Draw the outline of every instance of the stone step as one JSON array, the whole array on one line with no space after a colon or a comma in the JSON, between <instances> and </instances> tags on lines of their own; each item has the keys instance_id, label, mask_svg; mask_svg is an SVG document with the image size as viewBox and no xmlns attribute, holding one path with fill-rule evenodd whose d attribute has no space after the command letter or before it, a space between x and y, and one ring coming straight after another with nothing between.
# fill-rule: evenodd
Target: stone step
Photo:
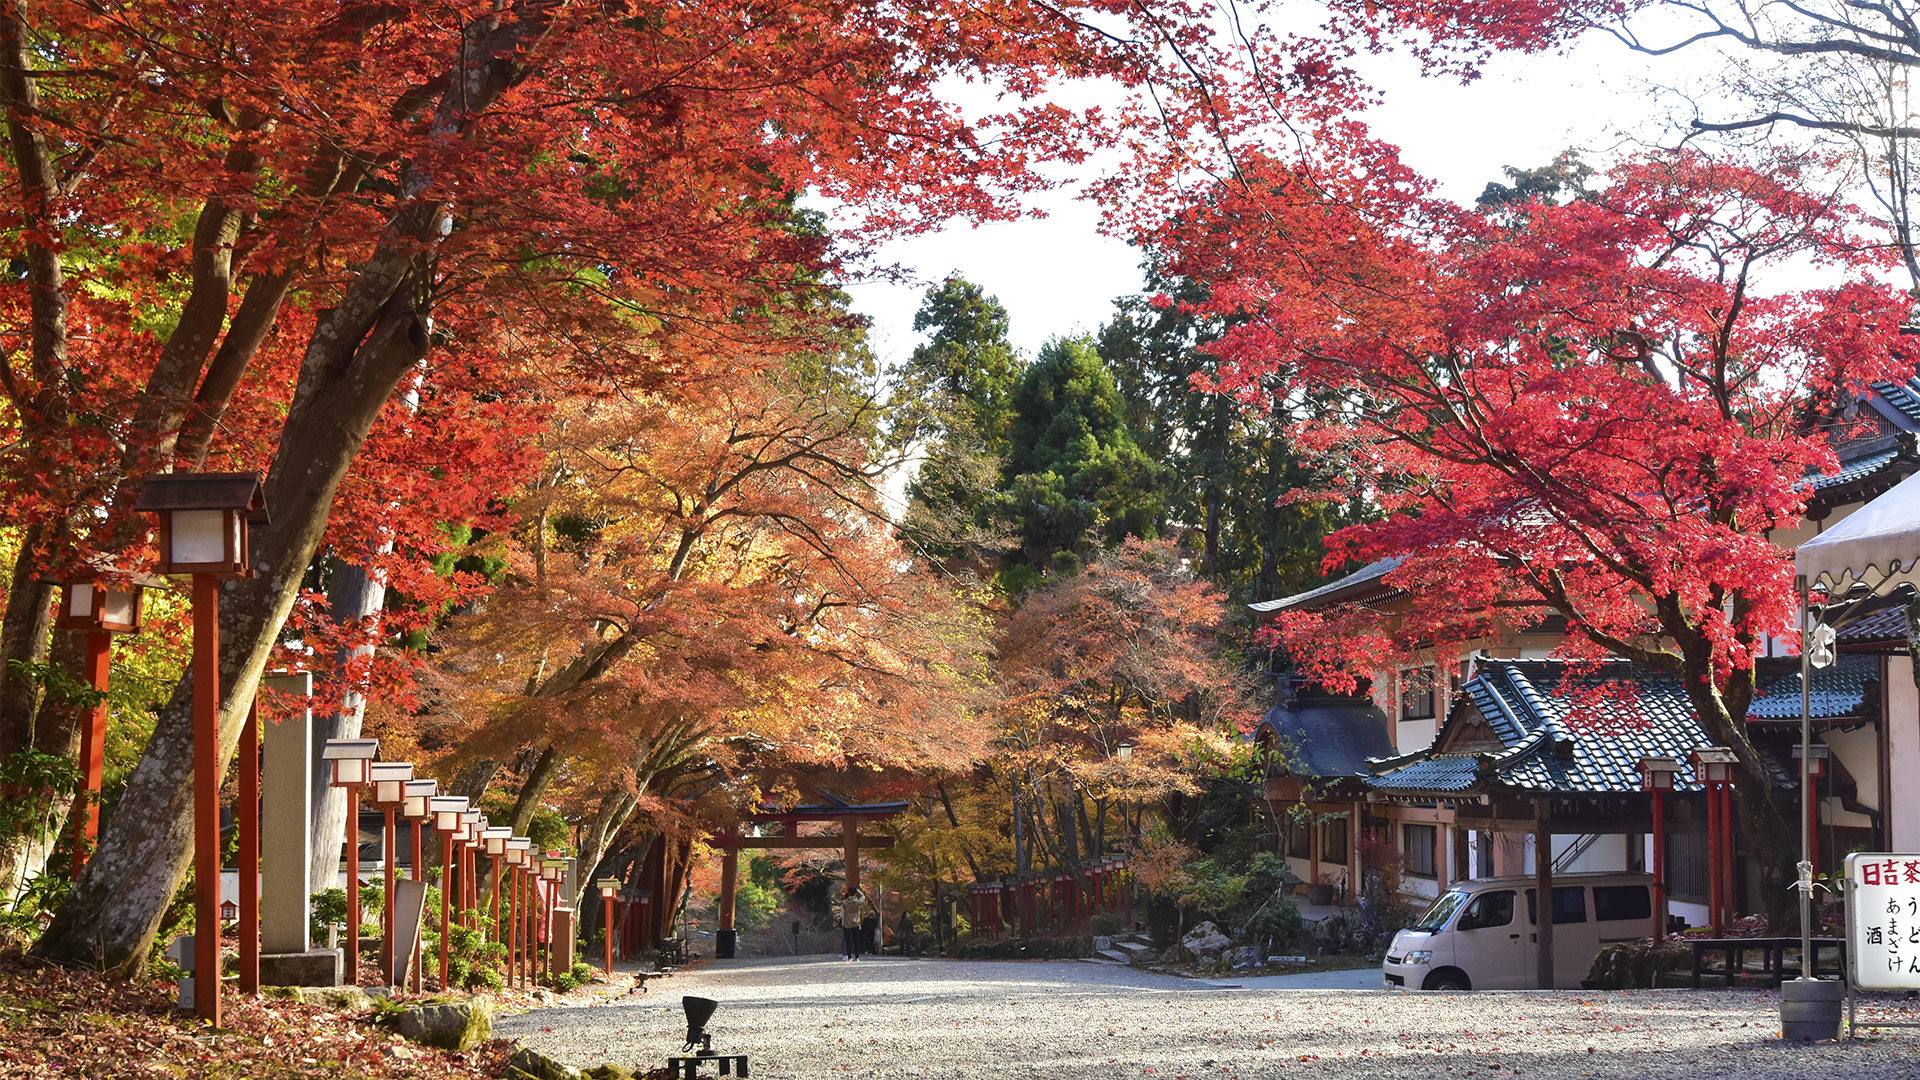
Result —
<instances>
[{"instance_id":1,"label":"stone step","mask_svg":"<svg viewBox=\"0 0 1920 1080\"><path fill-rule=\"evenodd\" d=\"M1149 950L1151 946L1142 942L1131 940L1114 943L1118 948L1136 954Z\"/></svg>"},{"instance_id":2,"label":"stone step","mask_svg":"<svg viewBox=\"0 0 1920 1080\"><path fill-rule=\"evenodd\" d=\"M1123 964L1131 964L1133 957L1132 953L1118 949L1099 950L1098 956Z\"/></svg>"}]
</instances>

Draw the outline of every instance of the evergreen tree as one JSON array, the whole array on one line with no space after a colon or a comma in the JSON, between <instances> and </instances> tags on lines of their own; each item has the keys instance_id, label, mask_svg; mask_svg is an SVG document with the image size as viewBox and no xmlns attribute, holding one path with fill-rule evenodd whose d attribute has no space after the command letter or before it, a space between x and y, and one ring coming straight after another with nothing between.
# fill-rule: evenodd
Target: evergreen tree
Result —
<instances>
[{"instance_id":1,"label":"evergreen tree","mask_svg":"<svg viewBox=\"0 0 1920 1080\"><path fill-rule=\"evenodd\" d=\"M907 490L910 498L905 531L924 551L948 563L984 568L996 564L1010 544L1010 533L997 512L999 479L1006 453L1011 394L1023 367L1008 338L1009 315L999 301L963 278L953 277L928 291L913 324L916 331L931 331L929 340L917 348L898 376L892 412L899 440L920 446L923 461Z\"/></svg>"},{"instance_id":2,"label":"evergreen tree","mask_svg":"<svg viewBox=\"0 0 1920 1080\"><path fill-rule=\"evenodd\" d=\"M1351 519L1352 509L1319 505L1279 505L1287 493L1310 485L1329 463L1306 461L1293 447L1286 430L1298 418L1290 413L1277 415L1241 405L1227 395L1208 392L1194 383L1211 379L1219 363L1205 348L1224 329L1219 319L1194 315L1184 305L1204 301L1204 292L1188 279L1164 275L1150 263L1147 268L1147 293L1116 299L1114 318L1099 331L1099 350L1124 400L1125 413L1143 451L1161 465L1165 495L1162 531L1192 529L1201 555L1200 571L1238 603L1255 602L1309 588L1320 582L1321 537ZM1174 303L1154 303L1155 294L1170 298Z\"/></svg>"},{"instance_id":3,"label":"evergreen tree","mask_svg":"<svg viewBox=\"0 0 1920 1080\"><path fill-rule=\"evenodd\" d=\"M1163 505L1161 468L1138 446L1127 425L1125 403L1089 337L1050 341L1013 392L1007 459L1002 476L1009 515L1022 538L1021 563L1033 569L1073 573L1091 552L1129 536L1156 538Z\"/></svg>"}]
</instances>

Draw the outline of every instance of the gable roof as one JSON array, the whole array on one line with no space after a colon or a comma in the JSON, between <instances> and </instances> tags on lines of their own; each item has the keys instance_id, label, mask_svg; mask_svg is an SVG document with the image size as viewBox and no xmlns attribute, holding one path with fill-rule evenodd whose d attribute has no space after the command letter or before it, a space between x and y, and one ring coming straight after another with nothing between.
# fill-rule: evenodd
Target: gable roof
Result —
<instances>
[{"instance_id":1,"label":"gable roof","mask_svg":"<svg viewBox=\"0 0 1920 1080\"><path fill-rule=\"evenodd\" d=\"M1688 760L1693 749L1715 743L1698 722L1678 678L1620 662L1604 662L1585 672L1559 660L1491 663L1465 685L1431 749L1397 759L1376 761L1367 785L1385 793L1455 795L1472 790L1498 789L1543 795L1638 793L1642 788L1638 762L1645 756L1672 756L1686 765L1676 777L1676 791L1701 790ZM1577 711L1573 690L1611 694L1588 710Z\"/></svg>"},{"instance_id":2,"label":"gable roof","mask_svg":"<svg viewBox=\"0 0 1920 1080\"><path fill-rule=\"evenodd\" d=\"M1386 715L1369 701L1357 698L1328 696L1302 696L1267 712L1254 732L1257 740L1263 729L1269 729L1288 753L1288 771L1300 776L1316 778L1364 777L1370 774L1369 760L1393 753L1393 746Z\"/></svg>"}]
</instances>

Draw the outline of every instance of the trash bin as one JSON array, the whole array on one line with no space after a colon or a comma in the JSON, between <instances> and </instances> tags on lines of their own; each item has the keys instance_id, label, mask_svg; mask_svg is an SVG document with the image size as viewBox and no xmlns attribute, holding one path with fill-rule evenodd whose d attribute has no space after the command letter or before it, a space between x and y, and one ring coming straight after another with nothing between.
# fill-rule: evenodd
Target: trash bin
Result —
<instances>
[{"instance_id":1,"label":"trash bin","mask_svg":"<svg viewBox=\"0 0 1920 1080\"><path fill-rule=\"evenodd\" d=\"M731 959L735 957L737 936L737 929L721 929L716 932L715 959Z\"/></svg>"}]
</instances>

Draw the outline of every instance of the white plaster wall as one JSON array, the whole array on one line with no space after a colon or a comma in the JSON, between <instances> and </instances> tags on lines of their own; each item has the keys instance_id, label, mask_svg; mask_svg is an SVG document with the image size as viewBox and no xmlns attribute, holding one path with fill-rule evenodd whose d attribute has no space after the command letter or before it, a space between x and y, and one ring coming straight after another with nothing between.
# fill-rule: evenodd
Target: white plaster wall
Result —
<instances>
[{"instance_id":1,"label":"white plaster wall","mask_svg":"<svg viewBox=\"0 0 1920 1080\"><path fill-rule=\"evenodd\" d=\"M1623 834L1601 835L1594 844L1562 872L1566 873L1583 872L1624 872L1627 867L1627 836ZM1577 836L1557 835L1554 839L1554 851L1557 858L1582 838Z\"/></svg>"},{"instance_id":2,"label":"white plaster wall","mask_svg":"<svg viewBox=\"0 0 1920 1080\"><path fill-rule=\"evenodd\" d=\"M1911 658L1906 656L1889 657L1887 668L1887 737L1889 749L1889 775L1897 780L1886 808L1888 821L1888 841L1893 851L1920 851L1920 692L1916 692Z\"/></svg>"},{"instance_id":3,"label":"white plaster wall","mask_svg":"<svg viewBox=\"0 0 1920 1080\"><path fill-rule=\"evenodd\" d=\"M1395 729L1396 754L1406 754L1425 749L1432 745L1437 734L1438 718L1396 722Z\"/></svg>"},{"instance_id":4,"label":"white plaster wall","mask_svg":"<svg viewBox=\"0 0 1920 1080\"><path fill-rule=\"evenodd\" d=\"M1880 771L1878 765L1878 733L1869 727L1851 731L1834 730L1821 733L1820 738L1830 747L1833 754L1856 782L1857 802L1877 810L1881 808L1880 788ZM1825 780L1815 791L1826 792ZM1911 679L1907 678L1907 686L1910 693L1913 689ZM1835 824L1853 824L1835 819Z\"/></svg>"}]
</instances>

